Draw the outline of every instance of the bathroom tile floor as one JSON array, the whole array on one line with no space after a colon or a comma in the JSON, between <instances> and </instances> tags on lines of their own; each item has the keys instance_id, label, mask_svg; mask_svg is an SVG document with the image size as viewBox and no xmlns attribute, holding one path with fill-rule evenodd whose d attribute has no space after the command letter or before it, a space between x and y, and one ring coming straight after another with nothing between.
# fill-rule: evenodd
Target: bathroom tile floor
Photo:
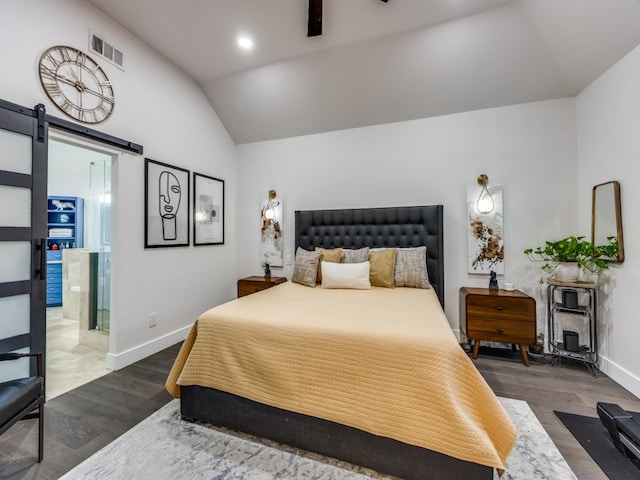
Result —
<instances>
[{"instance_id":1,"label":"bathroom tile floor","mask_svg":"<svg viewBox=\"0 0 640 480\"><path fill-rule=\"evenodd\" d=\"M79 344L79 321L63 318L62 307L49 307L47 311L47 325L46 396L47 400L51 399L102 376L110 372L105 365L105 358L107 351L102 349Z\"/></svg>"}]
</instances>

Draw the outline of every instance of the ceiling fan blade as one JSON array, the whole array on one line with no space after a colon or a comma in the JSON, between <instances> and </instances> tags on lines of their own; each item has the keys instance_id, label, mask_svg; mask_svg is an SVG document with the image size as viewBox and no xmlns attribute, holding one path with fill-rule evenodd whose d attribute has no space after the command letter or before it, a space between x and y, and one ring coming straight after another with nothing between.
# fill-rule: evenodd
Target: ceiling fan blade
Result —
<instances>
[{"instance_id":1,"label":"ceiling fan blade","mask_svg":"<svg viewBox=\"0 0 640 480\"><path fill-rule=\"evenodd\" d=\"M323 0L309 0L308 19L308 37L317 36L322 34L322 12Z\"/></svg>"}]
</instances>

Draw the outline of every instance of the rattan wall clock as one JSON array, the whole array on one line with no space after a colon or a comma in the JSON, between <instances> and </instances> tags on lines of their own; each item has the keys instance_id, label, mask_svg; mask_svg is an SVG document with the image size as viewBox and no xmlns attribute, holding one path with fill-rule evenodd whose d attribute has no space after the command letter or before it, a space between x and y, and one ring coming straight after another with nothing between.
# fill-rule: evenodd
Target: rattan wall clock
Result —
<instances>
[{"instance_id":1,"label":"rattan wall clock","mask_svg":"<svg viewBox=\"0 0 640 480\"><path fill-rule=\"evenodd\" d=\"M93 59L83 52L75 48L66 46L53 46L45 51L42 55L39 62L39 77L47 96L66 114L72 118L84 123L94 124L102 122L112 114L115 104L114 92L108 77L102 69Z\"/></svg>"}]
</instances>

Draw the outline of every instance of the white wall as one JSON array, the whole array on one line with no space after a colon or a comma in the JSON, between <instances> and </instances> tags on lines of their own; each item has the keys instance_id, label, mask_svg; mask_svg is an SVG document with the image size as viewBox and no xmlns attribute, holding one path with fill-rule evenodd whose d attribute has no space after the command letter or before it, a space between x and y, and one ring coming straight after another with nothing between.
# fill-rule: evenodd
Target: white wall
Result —
<instances>
[{"instance_id":1,"label":"white wall","mask_svg":"<svg viewBox=\"0 0 640 480\"><path fill-rule=\"evenodd\" d=\"M640 397L640 362L636 343L640 335L640 320L636 302L637 288L640 283L640 245L637 240L640 233L640 219L634 210L640 202L640 191L637 187L640 153L640 47L637 47L587 88L577 98L577 135L581 215L580 220L585 232L590 224L591 204L591 186L611 180L620 180L625 257L625 263L612 267L609 280L601 290L601 299L600 318L598 322L601 360L601 369L619 383Z\"/></svg>"},{"instance_id":2,"label":"white wall","mask_svg":"<svg viewBox=\"0 0 640 480\"><path fill-rule=\"evenodd\" d=\"M115 163L113 171L114 196L113 203L114 238L112 273L115 281L113 319L109 361L111 367L119 368L182 339L187 328L201 311L235 296L235 199L236 195L235 146L200 89L192 79L83 0L25 0L3 5L0 19L0 60L6 67L0 78L0 98L30 107L43 102L49 114L65 117L47 98L38 80L37 67L41 53L52 45L69 45L88 52L89 29L100 33L107 40L126 54L126 71L122 71L103 60L98 61L112 81L116 97L116 105L112 117L95 128L106 133L127 139L145 147L144 156L122 155ZM144 250L144 157L148 157L225 180L225 245ZM151 330L148 326L148 315L157 311L159 324Z\"/></svg>"},{"instance_id":3,"label":"white wall","mask_svg":"<svg viewBox=\"0 0 640 480\"><path fill-rule=\"evenodd\" d=\"M488 286L488 276L467 274L466 187L475 185L478 174L487 173L491 185L503 185L505 228L505 276L498 281L512 281L520 288L537 296L539 271L522 253L524 249L567 234L575 234L578 226L577 207L575 107L574 99L561 99L392 124L242 145L238 145L238 272L240 276L260 273L260 240L259 219L260 203L270 189L276 189L284 204L285 257L294 254L294 211L302 209L444 204L446 312L453 329L458 330L458 291L461 286ZM284 274L290 277L291 267L286 265L283 271L274 270L274 275ZM544 317L540 316L539 324L544 327Z\"/></svg>"},{"instance_id":4,"label":"white wall","mask_svg":"<svg viewBox=\"0 0 640 480\"><path fill-rule=\"evenodd\" d=\"M465 191L481 172L488 175L492 185L502 185L504 198L506 273L500 280L513 281L520 288L536 295L538 272L521 253L524 248L569 234L589 235L590 187L607 179L621 179L627 261L612 273L600 327L603 370L640 397L640 372L632 343L640 331L633 300L638 271L633 240L640 229L637 219L629 213L640 195L624 177L633 178L638 151L640 52L638 48L583 92L576 100L563 99L245 145L236 148L197 85L189 77L83 0L23 0L4 7L0 19L0 45L0 58L7 71L0 78L0 98L28 106L44 102L49 113L64 117L43 93L36 73L40 54L51 45L65 44L87 51L89 29L97 31L126 54L127 68L124 72L103 61L99 61L114 84L117 101L114 115L96 129L144 145L146 157L225 179L225 246L144 250L143 206L144 160L141 156L123 155L114 163L114 222L113 275L116 280L114 318L110 365L118 368L182 339L194 318L204 309L234 297L236 278L260 272L259 209L268 189L276 189L285 204L285 255L293 255L293 211L299 209L412 205L442 203L445 209L446 312L454 330L458 329L458 288L464 285L485 286L488 278L466 273ZM158 326L148 329L148 313L158 312ZM290 276L291 266L286 268L280 273Z\"/></svg>"}]
</instances>

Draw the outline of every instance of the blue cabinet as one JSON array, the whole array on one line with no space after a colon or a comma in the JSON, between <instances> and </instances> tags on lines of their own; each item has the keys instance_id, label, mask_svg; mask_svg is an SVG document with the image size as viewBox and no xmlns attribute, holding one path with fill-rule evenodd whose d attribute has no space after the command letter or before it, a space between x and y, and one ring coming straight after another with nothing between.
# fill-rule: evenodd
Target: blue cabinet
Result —
<instances>
[{"instance_id":1,"label":"blue cabinet","mask_svg":"<svg viewBox=\"0 0 640 480\"><path fill-rule=\"evenodd\" d=\"M62 250L48 250L47 253L46 288L46 306L58 306L62 304Z\"/></svg>"},{"instance_id":2,"label":"blue cabinet","mask_svg":"<svg viewBox=\"0 0 640 480\"><path fill-rule=\"evenodd\" d=\"M66 248L82 248L84 236L84 202L82 198L62 196L48 196L48 224L47 257L46 300L46 306L62 306L62 250Z\"/></svg>"}]
</instances>

